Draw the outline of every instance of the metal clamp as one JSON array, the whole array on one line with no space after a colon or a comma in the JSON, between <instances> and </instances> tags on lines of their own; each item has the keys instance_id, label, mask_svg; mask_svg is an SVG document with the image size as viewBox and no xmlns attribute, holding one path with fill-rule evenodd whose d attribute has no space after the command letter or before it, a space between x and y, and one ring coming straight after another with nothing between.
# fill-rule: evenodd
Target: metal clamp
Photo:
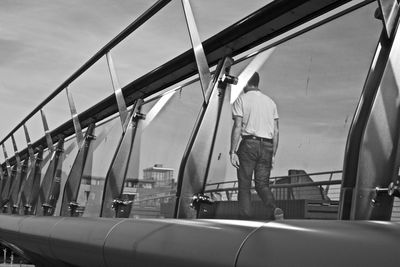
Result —
<instances>
[{"instance_id":1,"label":"metal clamp","mask_svg":"<svg viewBox=\"0 0 400 267\"><path fill-rule=\"evenodd\" d=\"M209 204L209 205L214 203L214 202L210 197L200 193L193 195L192 200L190 206L192 208L198 211L200 208L201 204Z\"/></svg>"},{"instance_id":2,"label":"metal clamp","mask_svg":"<svg viewBox=\"0 0 400 267\"><path fill-rule=\"evenodd\" d=\"M42 204L43 212L44 216L50 216L52 213L52 209L54 208L51 204L45 203Z\"/></svg>"},{"instance_id":3,"label":"metal clamp","mask_svg":"<svg viewBox=\"0 0 400 267\"><path fill-rule=\"evenodd\" d=\"M238 77L235 77L231 75L224 73L226 74L223 74L220 80L220 82L224 83L229 84L237 85L238 83Z\"/></svg>"},{"instance_id":4,"label":"metal clamp","mask_svg":"<svg viewBox=\"0 0 400 267\"><path fill-rule=\"evenodd\" d=\"M133 114L133 119L140 120L145 120L146 118L146 114L141 113L139 112L135 112L134 116Z\"/></svg>"},{"instance_id":5,"label":"metal clamp","mask_svg":"<svg viewBox=\"0 0 400 267\"><path fill-rule=\"evenodd\" d=\"M71 217L75 217L77 214L77 210L80 206L79 203L75 202L71 202L68 204L69 208L70 214Z\"/></svg>"},{"instance_id":6,"label":"metal clamp","mask_svg":"<svg viewBox=\"0 0 400 267\"><path fill-rule=\"evenodd\" d=\"M112 203L112 207L114 210L116 219L117 218L122 218L120 217L127 218L128 218L129 215L126 208L132 205L133 201L127 200L118 199L114 199ZM129 208L128 209L129 211Z\"/></svg>"},{"instance_id":7,"label":"metal clamp","mask_svg":"<svg viewBox=\"0 0 400 267\"><path fill-rule=\"evenodd\" d=\"M126 200L114 199L112 202L112 207L114 210L118 210L121 206L127 206L133 203L133 201Z\"/></svg>"},{"instance_id":8,"label":"metal clamp","mask_svg":"<svg viewBox=\"0 0 400 267\"><path fill-rule=\"evenodd\" d=\"M388 194L389 196L400 197L400 186L394 184L396 183L392 182L391 182L387 188L376 187L375 189L377 196L384 194Z\"/></svg>"},{"instance_id":9,"label":"metal clamp","mask_svg":"<svg viewBox=\"0 0 400 267\"><path fill-rule=\"evenodd\" d=\"M388 189L388 194L389 196L400 197L400 187L393 182L389 184Z\"/></svg>"},{"instance_id":10,"label":"metal clamp","mask_svg":"<svg viewBox=\"0 0 400 267\"><path fill-rule=\"evenodd\" d=\"M378 203L378 197L382 196L387 195L391 197L399 197L400 199L400 187L393 182L391 182L387 188L377 187L375 189L374 196L371 200L371 204L372 206L376 206Z\"/></svg>"},{"instance_id":11,"label":"metal clamp","mask_svg":"<svg viewBox=\"0 0 400 267\"><path fill-rule=\"evenodd\" d=\"M13 204L12 209L12 214L18 214L19 212L19 205L15 204Z\"/></svg>"},{"instance_id":12,"label":"metal clamp","mask_svg":"<svg viewBox=\"0 0 400 267\"><path fill-rule=\"evenodd\" d=\"M92 134L87 134L89 135L86 135L85 139L88 140L95 140L96 138L96 136Z\"/></svg>"},{"instance_id":13,"label":"metal clamp","mask_svg":"<svg viewBox=\"0 0 400 267\"><path fill-rule=\"evenodd\" d=\"M394 31L396 27L396 22L398 18L399 8L399 4L397 0L379 0L378 3L379 3L379 7L378 8L375 12L375 18L382 20L385 31L388 38L392 38L394 34Z\"/></svg>"},{"instance_id":14,"label":"metal clamp","mask_svg":"<svg viewBox=\"0 0 400 267\"><path fill-rule=\"evenodd\" d=\"M32 205L29 204L25 204L24 207L24 215L31 215L32 211Z\"/></svg>"}]
</instances>

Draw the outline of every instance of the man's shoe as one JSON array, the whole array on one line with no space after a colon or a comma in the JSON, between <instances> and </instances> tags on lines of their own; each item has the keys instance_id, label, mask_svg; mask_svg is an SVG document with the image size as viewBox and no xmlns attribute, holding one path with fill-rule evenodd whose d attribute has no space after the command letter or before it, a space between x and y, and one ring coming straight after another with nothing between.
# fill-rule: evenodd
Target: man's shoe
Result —
<instances>
[{"instance_id":1,"label":"man's shoe","mask_svg":"<svg viewBox=\"0 0 400 267\"><path fill-rule=\"evenodd\" d=\"M284 214L282 210L282 209L279 208L275 208L274 211L274 219L277 220L283 220L284 218Z\"/></svg>"}]
</instances>

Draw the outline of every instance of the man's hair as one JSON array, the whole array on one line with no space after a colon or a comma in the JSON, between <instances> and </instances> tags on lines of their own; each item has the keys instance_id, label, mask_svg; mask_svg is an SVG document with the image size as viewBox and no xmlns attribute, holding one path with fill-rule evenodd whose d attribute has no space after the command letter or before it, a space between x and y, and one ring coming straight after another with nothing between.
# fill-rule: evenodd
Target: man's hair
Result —
<instances>
[{"instance_id":1,"label":"man's hair","mask_svg":"<svg viewBox=\"0 0 400 267\"><path fill-rule=\"evenodd\" d=\"M258 72L255 72L249 80L247 84L249 86L251 86L258 87L259 83L259 76Z\"/></svg>"}]
</instances>

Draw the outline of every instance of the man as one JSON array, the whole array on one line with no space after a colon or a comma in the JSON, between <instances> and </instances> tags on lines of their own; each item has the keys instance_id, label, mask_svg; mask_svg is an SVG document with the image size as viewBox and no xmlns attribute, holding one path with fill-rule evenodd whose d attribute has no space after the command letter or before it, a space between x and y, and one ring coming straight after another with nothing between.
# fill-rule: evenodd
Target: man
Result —
<instances>
[{"instance_id":1,"label":"man","mask_svg":"<svg viewBox=\"0 0 400 267\"><path fill-rule=\"evenodd\" d=\"M255 72L244 88L244 92L233 104L232 111L234 123L231 135L231 142L230 157L232 165L237 168L237 172L239 188L238 199L239 203L240 215L242 219L251 219L251 195L250 190L252 177L254 172L255 190L269 211L273 213L275 220L283 219L283 212L280 208L276 207L274 197L269 187L269 181L270 173L278 146L279 137L278 122L278 114L276 105L272 99L261 92L258 87L259 83L259 74ZM241 136L242 139L237 152L236 149Z\"/></svg>"}]
</instances>

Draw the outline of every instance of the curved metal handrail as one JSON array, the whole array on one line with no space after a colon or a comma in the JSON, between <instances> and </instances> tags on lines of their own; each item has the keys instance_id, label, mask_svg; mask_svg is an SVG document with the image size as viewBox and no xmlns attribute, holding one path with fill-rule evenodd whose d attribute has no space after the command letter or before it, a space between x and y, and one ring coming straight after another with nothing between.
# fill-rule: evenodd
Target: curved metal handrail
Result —
<instances>
[{"instance_id":1,"label":"curved metal handrail","mask_svg":"<svg viewBox=\"0 0 400 267\"><path fill-rule=\"evenodd\" d=\"M309 173L295 174L284 176L278 176L270 177L270 180L275 180L285 178L289 178L289 179L306 176L311 176L324 175L333 174L342 173L342 170L337 170L335 171L317 172L313 173ZM206 184L206 186L212 186L217 185L217 186L222 184L237 183L237 180L230 180L232 181L227 181L212 183Z\"/></svg>"}]
</instances>

